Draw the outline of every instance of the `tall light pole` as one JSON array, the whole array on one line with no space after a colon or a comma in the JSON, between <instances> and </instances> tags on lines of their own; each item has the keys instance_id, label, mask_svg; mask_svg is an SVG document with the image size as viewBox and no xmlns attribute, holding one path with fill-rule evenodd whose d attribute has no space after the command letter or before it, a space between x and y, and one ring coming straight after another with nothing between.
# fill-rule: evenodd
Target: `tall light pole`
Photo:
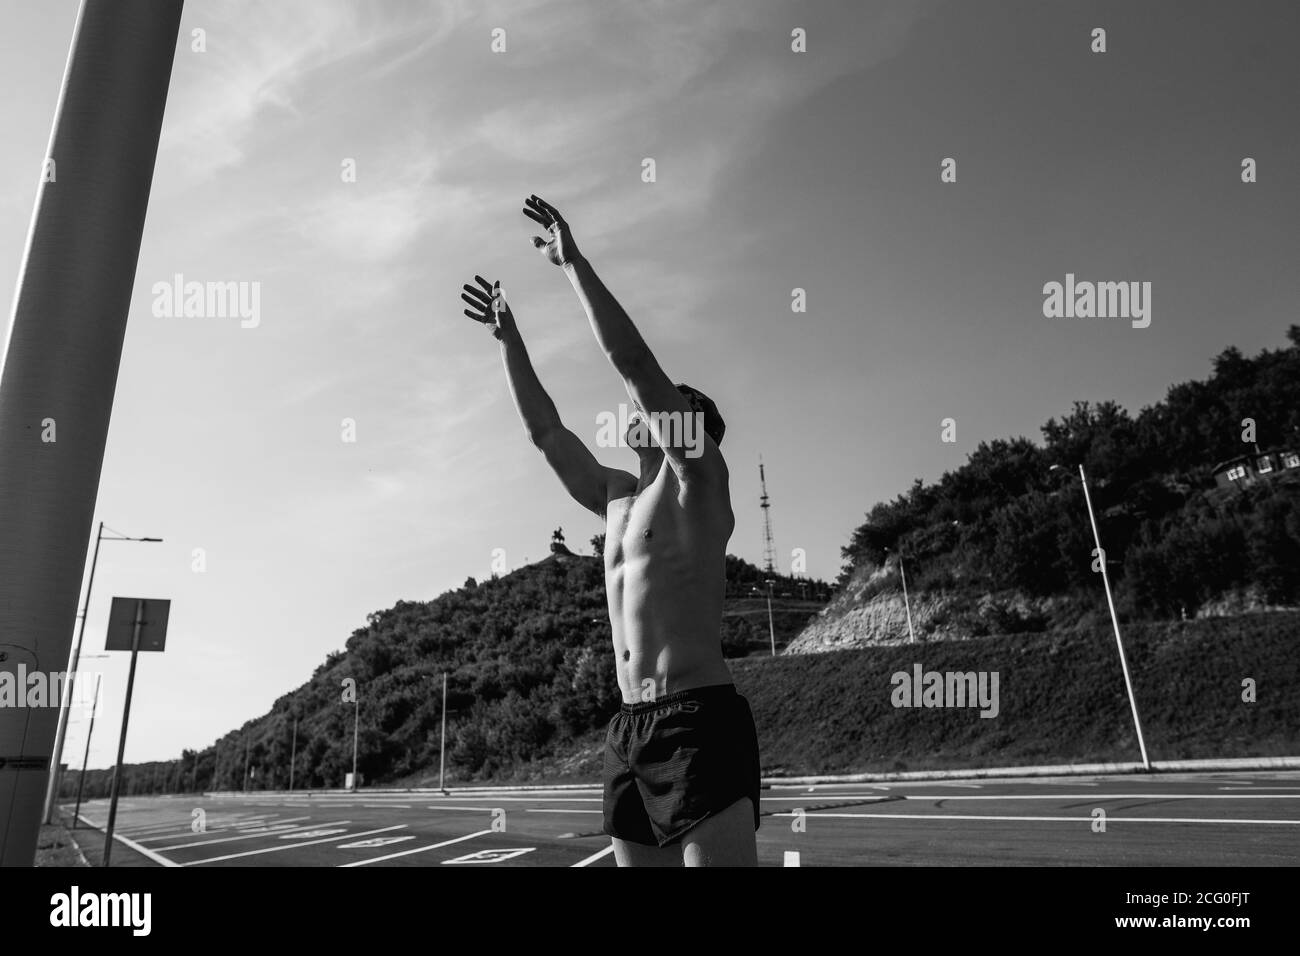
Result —
<instances>
[{"instance_id":1,"label":"tall light pole","mask_svg":"<svg viewBox=\"0 0 1300 956\"><path fill-rule=\"evenodd\" d=\"M92 699L92 709L86 739L82 770L79 778L76 801L71 828L76 829L79 818L79 811L81 805L91 739L97 712L102 675L97 674L94 695Z\"/></svg>"},{"instance_id":2,"label":"tall light pole","mask_svg":"<svg viewBox=\"0 0 1300 956\"><path fill-rule=\"evenodd\" d=\"M354 735L352 771L352 789L355 791L358 787L358 779L357 775L358 767L358 745L359 723L359 693L354 695Z\"/></svg>"},{"instance_id":3,"label":"tall light pole","mask_svg":"<svg viewBox=\"0 0 1300 956\"><path fill-rule=\"evenodd\" d=\"M905 609L909 634L909 643L914 643L915 641L912 619L910 612L910 600L908 595L903 558L901 551L897 551L891 552L891 549L885 548L885 553L894 553L898 558L901 579L905 603Z\"/></svg>"},{"instance_id":4,"label":"tall light pole","mask_svg":"<svg viewBox=\"0 0 1300 956\"><path fill-rule=\"evenodd\" d=\"M776 656L775 641L774 624L772 608L772 594L775 581L769 577L766 581L767 587L767 608L769 620L769 631L771 646L771 655Z\"/></svg>"},{"instance_id":5,"label":"tall light pole","mask_svg":"<svg viewBox=\"0 0 1300 956\"><path fill-rule=\"evenodd\" d=\"M101 520L98 528L84 603L80 617L80 624L72 652L69 673L70 680L65 680L44 807L43 821L50 824L59 783L58 779L71 701L72 684L77 678L83 640L100 543L105 540L162 543L162 538L145 537L135 538L122 535L110 529L111 535L104 535L105 525Z\"/></svg>"},{"instance_id":6,"label":"tall light pole","mask_svg":"<svg viewBox=\"0 0 1300 956\"><path fill-rule=\"evenodd\" d=\"M295 715L293 726L289 782L289 791L292 792L294 788L294 775L296 759L296 746L298 727L298 717Z\"/></svg>"},{"instance_id":7,"label":"tall light pole","mask_svg":"<svg viewBox=\"0 0 1300 956\"><path fill-rule=\"evenodd\" d=\"M1151 769L1140 722L1139 714L1123 644L1108 576L1106 555L1100 540L1098 525L1091 501L1089 487L1082 462L1078 467L1097 552L1097 555L1106 595L1134 724L1143 764L1145 771ZM1050 471L1060 469L1060 465L1051 465Z\"/></svg>"},{"instance_id":8,"label":"tall light pole","mask_svg":"<svg viewBox=\"0 0 1300 956\"><path fill-rule=\"evenodd\" d=\"M440 755L440 790L445 792L445 757L447 698L447 672L444 671L443 678L442 709Z\"/></svg>"}]
</instances>

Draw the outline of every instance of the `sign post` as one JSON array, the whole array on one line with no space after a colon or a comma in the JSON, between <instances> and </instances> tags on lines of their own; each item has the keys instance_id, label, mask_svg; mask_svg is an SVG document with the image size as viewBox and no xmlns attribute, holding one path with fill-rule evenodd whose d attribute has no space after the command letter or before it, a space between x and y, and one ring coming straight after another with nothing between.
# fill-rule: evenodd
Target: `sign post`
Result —
<instances>
[{"instance_id":1,"label":"sign post","mask_svg":"<svg viewBox=\"0 0 1300 956\"><path fill-rule=\"evenodd\" d=\"M131 650L131 659L115 771L112 788L103 859L103 866L107 868L110 862L125 747L138 653L142 650L160 652L164 650L170 604L168 600L115 597L112 603L106 650Z\"/></svg>"}]
</instances>

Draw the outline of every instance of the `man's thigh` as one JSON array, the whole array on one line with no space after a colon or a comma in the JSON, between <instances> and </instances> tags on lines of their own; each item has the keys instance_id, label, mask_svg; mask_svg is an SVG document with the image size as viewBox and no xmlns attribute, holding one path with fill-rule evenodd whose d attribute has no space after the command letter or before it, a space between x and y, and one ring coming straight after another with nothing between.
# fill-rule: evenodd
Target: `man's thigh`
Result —
<instances>
[{"instance_id":1,"label":"man's thigh","mask_svg":"<svg viewBox=\"0 0 1300 956\"><path fill-rule=\"evenodd\" d=\"M613 843L616 862L621 867L683 867L683 849L681 845L670 845L665 847L651 846L611 837Z\"/></svg>"},{"instance_id":2,"label":"man's thigh","mask_svg":"<svg viewBox=\"0 0 1300 956\"><path fill-rule=\"evenodd\" d=\"M707 818L689 830L680 843L685 866L757 866L756 836L754 826L754 806L750 797L742 797L724 810Z\"/></svg>"}]
</instances>

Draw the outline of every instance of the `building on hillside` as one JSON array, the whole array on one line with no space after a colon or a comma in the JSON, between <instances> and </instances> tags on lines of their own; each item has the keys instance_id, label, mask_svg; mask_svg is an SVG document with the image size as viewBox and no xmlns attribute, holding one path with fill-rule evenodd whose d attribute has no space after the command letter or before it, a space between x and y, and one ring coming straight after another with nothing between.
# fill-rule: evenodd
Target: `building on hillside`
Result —
<instances>
[{"instance_id":1,"label":"building on hillside","mask_svg":"<svg viewBox=\"0 0 1300 956\"><path fill-rule=\"evenodd\" d=\"M1216 465L1213 470L1216 485L1220 487L1242 487L1260 480L1267 480L1288 472L1300 473L1300 453L1291 449L1276 449L1265 452L1256 452L1231 458Z\"/></svg>"}]
</instances>

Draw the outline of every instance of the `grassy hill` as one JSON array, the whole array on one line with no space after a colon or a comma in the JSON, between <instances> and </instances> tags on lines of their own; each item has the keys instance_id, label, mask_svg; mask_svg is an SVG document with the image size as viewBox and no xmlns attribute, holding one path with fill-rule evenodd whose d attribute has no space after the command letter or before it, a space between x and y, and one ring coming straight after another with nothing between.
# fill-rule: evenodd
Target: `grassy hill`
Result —
<instances>
[{"instance_id":1,"label":"grassy hill","mask_svg":"<svg viewBox=\"0 0 1300 956\"><path fill-rule=\"evenodd\" d=\"M299 787L340 786L352 766L354 699L359 700L359 768L367 782L396 781L439 766L442 674L448 672L448 772L456 780L497 778L535 760L565 759L594 731L601 730L619 704L601 560L564 551L499 578L466 583L428 602L405 602L368 616L367 626L354 632L342 650L329 655L306 683L277 700L269 713L231 731L207 749L186 752L176 764L125 767L127 788L171 786L179 779L186 788L221 789L241 788L246 762L252 789L287 787L295 717L298 723L294 778ZM826 582L766 574L739 558L728 556L722 640L728 658L771 653L765 582L771 577L776 644L782 650L825 605ZM87 798L107 794L109 771L87 774Z\"/></svg>"}]
</instances>

